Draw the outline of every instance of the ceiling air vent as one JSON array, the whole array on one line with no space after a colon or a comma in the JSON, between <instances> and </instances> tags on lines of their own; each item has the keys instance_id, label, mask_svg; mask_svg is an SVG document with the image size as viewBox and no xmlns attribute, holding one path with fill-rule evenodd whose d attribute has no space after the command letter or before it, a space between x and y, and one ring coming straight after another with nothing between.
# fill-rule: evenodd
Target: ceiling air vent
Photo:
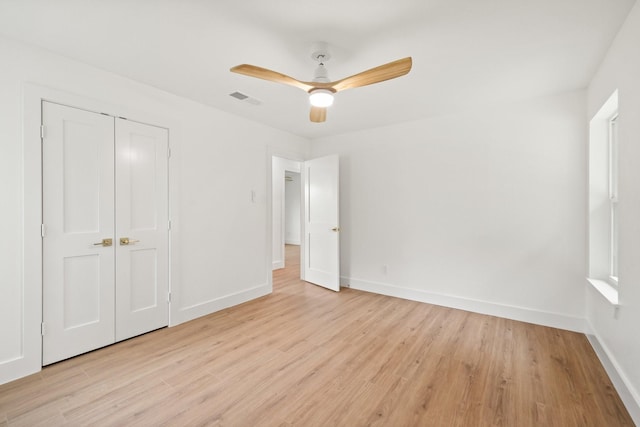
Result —
<instances>
[{"instance_id":1,"label":"ceiling air vent","mask_svg":"<svg viewBox=\"0 0 640 427\"><path fill-rule=\"evenodd\" d=\"M232 93L231 92L230 96L239 100L240 101L248 103L254 105L260 105L262 102L259 100L250 96L245 94L238 91L236 91Z\"/></svg>"},{"instance_id":2,"label":"ceiling air vent","mask_svg":"<svg viewBox=\"0 0 640 427\"><path fill-rule=\"evenodd\" d=\"M232 93L231 92L230 96L235 98L239 100L244 100L248 98L249 98L249 96L237 91Z\"/></svg>"}]
</instances>

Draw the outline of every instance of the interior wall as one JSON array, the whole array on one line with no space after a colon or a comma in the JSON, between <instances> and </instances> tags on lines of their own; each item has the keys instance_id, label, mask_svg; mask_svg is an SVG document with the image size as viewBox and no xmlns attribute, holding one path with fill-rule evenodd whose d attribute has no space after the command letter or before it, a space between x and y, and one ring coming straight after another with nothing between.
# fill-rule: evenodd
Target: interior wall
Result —
<instances>
[{"instance_id":1,"label":"interior wall","mask_svg":"<svg viewBox=\"0 0 640 427\"><path fill-rule=\"evenodd\" d=\"M312 157L340 154L341 273L343 285L391 295L580 331L584 329L584 288L586 261L586 152L587 128L585 91L577 91L516 104L498 106L316 140L312 141Z\"/></svg>"},{"instance_id":2,"label":"interior wall","mask_svg":"<svg viewBox=\"0 0 640 427\"><path fill-rule=\"evenodd\" d=\"M287 175L291 177L291 181L285 181L285 244L300 245L301 241L301 176L299 172L287 172Z\"/></svg>"},{"instance_id":3,"label":"interior wall","mask_svg":"<svg viewBox=\"0 0 640 427\"><path fill-rule=\"evenodd\" d=\"M22 158L32 140L23 136L23 106L25 89L32 83L85 100L88 104L107 106L111 112L136 120L149 121L169 127L172 156L170 161L171 247L172 254L171 277L172 296L171 323L176 324L269 292L270 283L268 224L272 215L268 211L270 159L273 152L287 152L304 158L310 143L305 139L240 118L27 45L0 36L0 55L3 64L0 71L0 194L3 202L0 212L0 228L3 238L0 244L0 384L39 369L39 355L33 353L31 344L40 342L40 333L25 330L24 324L35 322L25 317L35 309L27 306L39 290L24 280L26 266L37 256L24 251L23 236L41 227L28 218L38 216L23 209L23 201L28 206L35 205L40 195L25 191L25 183L34 179L24 176L24 164L34 160ZM35 362L21 363L28 358Z\"/></svg>"},{"instance_id":4,"label":"interior wall","mask_svg":"<svg viewBox=\"0 0 640 427\"><path fill-rule=\"evenodd\" d=\"M587 286L587 317L594 335L629 391L628 395L622 395L636 423L640 425L640 341L637 330L640 323L640 221L640 127L640 24L640 4L636 3L589 86L588 95L588 117L593 117L613 92L618 89L619 164L619 309L615 308L591 286Z\"/></svg>"}]
</instances>

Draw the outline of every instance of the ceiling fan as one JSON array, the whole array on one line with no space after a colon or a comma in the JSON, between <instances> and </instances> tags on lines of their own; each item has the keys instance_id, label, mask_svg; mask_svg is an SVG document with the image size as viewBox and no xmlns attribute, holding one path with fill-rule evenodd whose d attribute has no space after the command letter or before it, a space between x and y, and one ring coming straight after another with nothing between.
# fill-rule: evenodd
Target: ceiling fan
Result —
<instances>
[{"instance_id":1,"label":"ceiling fan","mask_svg":"<svg viewBox=\"0 0 640 427\"><path fill-rule=\"evenodd\" d=\"M314 52L311 56L319 63L312 81L301 81L281 73L253 65L243 64L232 67L230 71L236 73L297 87L308 93L311 105L310 120L317 123L326 121L327 108L333 104L333 95L338 92L353 88L364 86L396 78L407 74L412 68L412 58L408 57L381 65L343 79L331 82L324 64L332 57L326 49L321 49Z\"/></svg>"}]
</instances>

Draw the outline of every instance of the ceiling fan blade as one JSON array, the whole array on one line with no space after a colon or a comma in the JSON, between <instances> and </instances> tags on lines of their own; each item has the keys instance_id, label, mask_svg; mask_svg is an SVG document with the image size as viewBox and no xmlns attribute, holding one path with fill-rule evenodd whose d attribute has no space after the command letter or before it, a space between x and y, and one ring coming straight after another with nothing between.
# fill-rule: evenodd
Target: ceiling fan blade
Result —
<instances>
[{"instance_id":1,"label":"ceiling fan blade","mask_svg":"<svg viewBox=\"0 0 640 427\"><path fill-rule=\"evenodd\" d=\"M327 109L324 107L318 107L312 106L310 112L310 120L313 122L317 123L324 122L326 121L326 117Z\"/></svg>"},{"instance_id":2,"label":"ceiling fan blade","mask_svg":"<svg viewBox=\"0 0 640 427\"><path fill-rule=\"evenodd\" d=\"M352 88L360 87L396 78L407 74L411 70L412 64L412 57L407 57L365 71L349 77L331 83L331 87L337 91L341 91Z\"/></svg>"},{"instance_id":3,"label":"ceiling fan blade","mask_svg":"<svg viewBox=\"0 0 640 427\"><path fill-rule=\"evenodd\" d=\"M284 84L296 87L308 92L313 86L278 72L273 71L265 68L247 64L243 64L232 67L230 70L232 72L266 80Z\"/></svg>"}]
</instances>

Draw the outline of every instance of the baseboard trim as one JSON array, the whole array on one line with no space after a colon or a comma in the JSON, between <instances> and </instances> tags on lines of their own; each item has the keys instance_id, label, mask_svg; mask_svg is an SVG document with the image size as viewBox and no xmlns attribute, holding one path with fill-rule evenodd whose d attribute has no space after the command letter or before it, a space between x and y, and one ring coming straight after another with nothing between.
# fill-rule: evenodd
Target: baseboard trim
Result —
<instances>
[{"instance_id":1,"label":"baseboard trim","mask_svg":"<svg viewBox=\"0 0 640 427\"><path fill-rule=\"evenodd\" d=\"M623 402L635 424L640 426L640 394L633 386L608 348L599 337L593 328L589 325L589 331L585 334L600 361L605 369L617 392Z\"/></svg>"},{"instance_id":2,"label":"baseboard trim","mask_svg":"<svg viewBox=\"0 0 640 427\"><path fill-rule=\"evenodd\" d=\"M237 292L189 306L179 309L176 323L172 321L172 326L210 314L266 295L272 293L272 288L268 282L260 285Z\"/></svg>"},{"instance_id":3,"label":"baseboard trim","mask_svg":"<svg viewBox=\"0 0 640 427\"><path fill-rule=\"evenodd\" d=\"M340 278L342 286L354 289L437 305L483 314L541 325L583 333L588 330L585 319L576 317L530 309L530 308L506 305L443 294L429 292L416 289L400 287L384 283L368 281L344 276Z\"/></svg>"},{"instance_id":4,"label":"baseboard trim","mask_svg":"<svg viewBox=\"0 0 640 427\"><path fill-rule=\"evenodd\" d=\"M285 267L284 261L282 260L278 261L274 261L272 264L272 270L281 269Z\"/></svg>"},{"instance_id":5,"label":"baseboard trim","mask_svg":"<svg viewBox=\"0 0 640 427\"><path fill-rule=\"evenodd\" d=\"M41 358L38 358L36 362L33 357L30 358L23 355L10 359L4 360L0 362L0 385L31 375L42 370L41 362Z\"/></svg>"}]
</instances>

